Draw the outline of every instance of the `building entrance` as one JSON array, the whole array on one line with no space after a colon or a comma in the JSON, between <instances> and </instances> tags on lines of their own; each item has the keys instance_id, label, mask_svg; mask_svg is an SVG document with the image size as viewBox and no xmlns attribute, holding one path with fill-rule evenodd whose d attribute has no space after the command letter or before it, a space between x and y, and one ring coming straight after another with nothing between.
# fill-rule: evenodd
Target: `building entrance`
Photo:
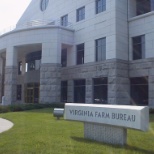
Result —
<instances>
[{"instance_id":1,"label":"building entrance","mask_svg":"<svg viewBox=\"0 0 154 154\"><path fill-rule=\"evenodd\" d=\"M39 103L39 83L29 83L31 84L27 84L25 87L25 102L28 103Z\"/></svg>"}]
</instances>

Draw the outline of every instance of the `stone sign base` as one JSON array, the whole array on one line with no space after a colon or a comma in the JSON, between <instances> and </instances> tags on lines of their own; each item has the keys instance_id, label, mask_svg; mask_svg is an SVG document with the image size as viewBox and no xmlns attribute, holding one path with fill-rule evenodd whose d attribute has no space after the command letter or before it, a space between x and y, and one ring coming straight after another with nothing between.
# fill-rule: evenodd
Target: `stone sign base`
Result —
<instances>
[{"instance_id":1,"label":"stone sign base","mask_svg":"<svg viewBox=\"0 0 154 154\"><path fill-rule=\"evenodd\" d=\"M134 129L138 130L147 131L149 127L149 108L145 106L140 106L118 105L112 105L88 104L70 103L66 103L65 106L64 119L69 120L79 121L84 123L84 134L85 138L93 140L110 144L120 145L124 145L127 144L127 129Z\"/></svg>"},{"instance_id":2,"label":"stone sign base","mask_svg":"<svg viewBox=\"0 0 154 154\"><path fill-rule=\"evenodd\" d=\"M125 145L127 142L127 130L126 128L118 127L107 125L94 123L84 122L84 137L87 139L89 139L105 143L119 145Z\"/></svg>"}]
</instances>

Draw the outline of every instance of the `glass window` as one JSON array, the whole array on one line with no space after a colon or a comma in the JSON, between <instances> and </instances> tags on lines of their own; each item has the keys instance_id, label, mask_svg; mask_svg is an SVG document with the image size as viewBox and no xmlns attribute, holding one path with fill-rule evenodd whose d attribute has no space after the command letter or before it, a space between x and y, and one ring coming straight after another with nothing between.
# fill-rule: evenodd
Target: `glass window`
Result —
<instances>
[{"instance_id":1,"label":"glass window","mask_svg":"<svg viewBox=\"0 0 154 154\"><path fill-rule=\"evenodd\" d=\"M97 14L106 10L106 0L96 0L96 14Z\"/></svg>"},{"instance_id":2,"label":"glass window","mask_svg":"<svg viewBox=\"0 0 154 154\"><path fill-rule=\"evenodd\" d=\"M133 50L133 60L141 59L145 58L145 36L143 35L141 36L134 37L132 38Z\"/></svg>"},{"instance_id":3,"label":"glass window","mask_svg":"<svg viewBox=\"0 0 154 154\"><path fill-rule=\"evenodd\" d=\"M48 5L49 1L50 0L41 0L41 4L40 5L41 11L45 11Z\"/></svg>"},{"instance_id":4,"label":"glass window","mask_svg":"<svg viewBox=\"0 0 154 154\"><path fill-rule=\"evenodd\" d=\"M84 44L79 44L81 45L77 45L77 65L85 63L84 62Z\"/></svg>"},{"instance_id":5,"label":"glass window","mask_svg":"<svg viewBox=\"0 0 154 154\"><path fill-rule=\"evenodd\" d=\"M18 75L21 75L22 73L22 64L21 60L18 64Z\"/></svg>"},{"instance_id":6,"label":"glass window","mask_svg":"<svg viewBox=\"0 0 154 154\"><path fill-rule=\"evenodd\" d=\"M61 63L62 67L66 67L67 65L67 49L62 49L61 54Z\"/></svg>"},{"instance_id":7,"label":"glass window","mask_svg":"<svg viewBox=\"0 0 154 154\"><path fill-rule=\"evenodd\" d=\"M154 0L136 0L136 14L139 15L147 13L153 10Z\"/></svg>"},{"instance_id":8,"label":"glass window","mask_svg":"<svg viewBox=\"0 0 154 154\"><path fill-rule=\"evenodd\" d=\"M148 88L149 90L148 85L148 77L136 77L134 78L130 78L130 82L131 86L130 90L131 98L131 104L138 105L148 105L148 94L149 96Z\"/></svg>"},{"instance_id":9,"label":"glass window","mask_svg":"<svg viewBox=\"0 0 154 154\"><path fill-rule=\"evenodd\" d=\"M35 60L35 70L40 70L41 62L41 60Z\"/></svg>"},{"instance_id":10,"label":"glass window","mask_svg":"<svg viewBox=\"0 0 154 154\"><path fill-rule=\"evenodd\" d=\"M64 26L68 26L68 15L64 15L66 16L61 17L61 25Z\"/></svg>"},{"instance_id":11,"label":"glass window","mask_svg":"<svg viewBox=\"0 0 154 154\"><path fill-rule=\"evenodd\" d=\"M22 86L21 85L17 85L17 97L16 95L17 100L21 100L22 96Z\"/></svg>"},{"instance_id":12,"label":"glass window","mask_svg":"<svg viewBox=\"0 0 154 154\"><path fill-rule=\"evenodd\" d=\"M77 22L82 20L85 19L85 7L83 7L78 9L77 8L77 12L76 19L77 17Z\"/></svg>"},{"instance_id":13,"label":"glass window","mask_svg":"<svg viewBox=\"0 0 154 154\"><path fill-rule=\"evenodd\" d=\"M108 89L107 86L108 88L107 83L108 82L106 77L103 78L94 78L93 81L93 95L94 103L97 104L107 104L107 93Z\"/></svg>"},{"instance_id":14,"label":"glass window","mask_svg":"<svg viewBox=\"0 0 154 154\"><path fill-rule=\"evenodd\" d=\"M96 61L101 61L106 59L106 38L100 38L102 39L97 39L96 42Z\"/></svg>"},{"instance_id":15,"label":"glass window","mask_svg":"<svg viewBox=\"0 0 154 154\"><path fill-rule=\"evenodd\" d=\"M85 80L83 79L81 80L74 80L74 102L77 103L85 103Z\"/></svg>"},{"instance_id":16,"label":"glass window","mask_svg":"<svg viewBox=\"0 0 154 154\"><path fill-rule=\"evenodd\" d=\"M39 70L40 69L41 57L41 53L42 55L41 51L35 51L37 52L33 52L26 55L26 66L25 70L26 72L34 70Z\"/></svg>"},{"instance_id":17,"label":"glass window","mask_svg":"<svg viewBox=\"0 0 154 154\"><path fill-rule=\"evenodd\" d=\"M67 102L67 93L68 85L67 81L61 81L61 102Z\"/></svg>"},{"instance_id":18,"label":"glass window","mask_svg":"<svg viewBox=\"0 0 154 154\"><path fill-rule=\"evenodd\" d=\"M32 61L28 63L28 71L35 70L35 61Z\"/></svg>"}]
</instances>

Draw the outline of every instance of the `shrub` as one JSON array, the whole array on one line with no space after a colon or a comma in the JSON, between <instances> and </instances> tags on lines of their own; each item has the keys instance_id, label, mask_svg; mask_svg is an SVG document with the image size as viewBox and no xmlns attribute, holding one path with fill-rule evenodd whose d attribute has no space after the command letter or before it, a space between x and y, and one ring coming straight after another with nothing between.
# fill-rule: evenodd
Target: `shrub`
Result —
<instances>
[{"instance_id":1,"label":"shrub","mask_svg":"<svg viewBox=\"0 0 154 154\"><path fill-rule=\"evenodd\" d=\"M6 106L0 106L0 113L12 112L16 112L28 110L38 109L45 108L64 108L64 103L59 103L45 104L34 104L28 103L30 104L24 103L26 104L14 104Z\"/></svg>"},{"instance_id":2,"label":"shrub","mask_svg":"<svg viewBox=\"0 0 154 154\"><path fill-rule=\"evenodd\" d=\"M154 114L154 108L152 108L149 110L150 114Z\"/></svg>"},{"instance_id":3,"label":"shrub","mask_svg":"<svg viewBox=\"0 0 154 154\"><path fill-rule=\"evenodd\" d=\"M0 113L5 113L10 111L8 107L4 106L0 106Z\"/></svg>"}]
</instances>

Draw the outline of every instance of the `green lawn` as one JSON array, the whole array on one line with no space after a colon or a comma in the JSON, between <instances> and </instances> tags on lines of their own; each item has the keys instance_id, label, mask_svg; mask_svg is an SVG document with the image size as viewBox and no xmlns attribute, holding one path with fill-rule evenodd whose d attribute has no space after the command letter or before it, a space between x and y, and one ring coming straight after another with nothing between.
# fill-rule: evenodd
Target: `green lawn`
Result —
<instances>
[{"instance_id":1,"label":"green lawn","mask_svg":"<svg viewBox=\"0 0 154 154\"><path fill-rule=\"evenodd\" d=\"M154 153L154 114L150 116L150 128L149 132L143 132L132 130L128 130L128 143L125 147L117 146L113 146L106 144L101 143L83 139L83 124L78 122L72 122L66 121L62 119L61 120L57 120L53 117L51 109L40 109L36 110L29 111L0 114L0 116L7 119L11 121L15 124L13 128L6 132L0 134L0 154L150 154Z\"/></svg>"}]
</instances>

